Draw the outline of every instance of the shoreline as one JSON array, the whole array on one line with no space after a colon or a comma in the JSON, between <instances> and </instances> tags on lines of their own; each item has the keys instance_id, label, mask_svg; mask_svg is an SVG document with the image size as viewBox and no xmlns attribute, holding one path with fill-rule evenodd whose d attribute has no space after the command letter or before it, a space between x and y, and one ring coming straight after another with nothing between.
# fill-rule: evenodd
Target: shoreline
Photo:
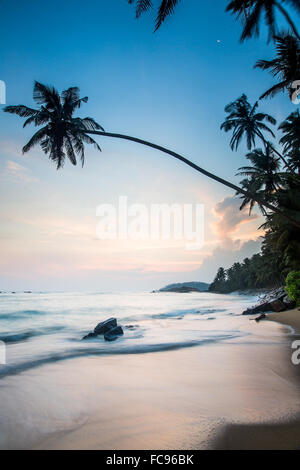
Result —
<instances>
[{"instance_id":1,"label":"shoreline","mask_svg":"<svg viewBox=\"0 0 300 470\"><path fill-rule=\"evenodd\" d=\"M2 418L0 422L0 448L13 449L102 449L109 450L178 449L182 450L205 449L300 449L300 366L293 366L290 359L292 335L287 330L288 321L293 319L293 329L300 332L300 312L295 309L277 314L270 314L267 322L255 323L243 316L227 316L228 324L242 332L238 337L227 338L221 341L178 350L151 352L144 354L78 357L61 362L46 364L3 379L3 386L0 390L0 398L2 405Z\"/></svg>"},{"instance_id":2,"label":"shoreline","mask_svg":"<svg viewBox=\"0 0 300 470\"><path fill-rule=\"evenodd\" d=\"M296 307L296 308L277 313L271 313L266 316L266 320L269 321L273 321L278 323L282 325L283 326L288 326L292 328L295 333L296 334L300 334L300 311L299 307Z\"/></svg>"},{"instance_id":3,"label":"shoreline","mask_svg":"<svg viewBox=\"0 0 300 470\"><path fill-rule=\"evenodd\" d=\"M294 416L291 416L287 419L272 423L262 423L252 424L248 423L242 424L237 424L233 423L226 425L224 429L215 440L214 449L231 450L300 450L300 412ZM294 336L296 339L300 334L300 312L298 307L293 309L277 313L271 313L267 315L265 321L277 323L283 330L289 329L290 333L288 336ZM286 367L290 369L300 394L300 366L292 365L290 359L291 351L286 351L285 357Z\"/></svg>"}]
</instances>

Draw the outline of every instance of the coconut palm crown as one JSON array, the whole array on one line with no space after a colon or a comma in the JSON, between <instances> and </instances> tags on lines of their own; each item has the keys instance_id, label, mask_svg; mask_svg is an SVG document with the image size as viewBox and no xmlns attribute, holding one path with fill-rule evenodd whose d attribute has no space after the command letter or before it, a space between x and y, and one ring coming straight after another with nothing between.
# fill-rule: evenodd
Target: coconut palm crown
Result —
<instances>
[{"instance_id":1,"label":"coconut palm crown","mask_svg":"<svg viewBox=\"0 0 300 470\"><path fill-rule=\"evenodd\" d=\"M242 175L248 177L240 182L241 186L254 194L258 193L267 198L270 199L275 191L279 188L281 181L279 158L275 157L271 143L267 143L265 150L259 149L255 149L247 154L246 157L251 162L251 166L246 166L239 168L237 175ZM252 198L243 196L243 202L240 209L242 209L249 204L249 213L251 213L256 201ZM266 212L261 204L259 206L262 212L266 215Z\"/></svg>"},{"instance_id":2,"label":"coconut palm crown","mask_svg":"<svg viewBox=\"0 0 300 470\"><path fill-rule=\"evenodd\" d=\"M262 94L259 99L270 97L274 97L279 92L287 91L291 99L295 89L295 82L300 80L300 41L294 36L286 32L282 32L282 33L274 37L276 50L276 57L271 60L260 60L255 64L255 68L259 68L263 70L267 70L271 73L273 77L279 79L279 82Z\"/></svg>"},{"instance_id":3,"label":"coconut palm crown","mask_svg":"<svg viewBox=\"0 0 300 470\"><path fill-rule=\"evenodd\" d=\"M241 37L241 42L254 36L258 36L260 31L260 20L263 15L268 29L269 40L273 38L278 32L276 22L276 11L280 13L285 19L296 37L300 38L296 27L288 13L282 4L288 4L292 7L300 14L300 5L299 0L230 0L226 10L230 12L242 20L244 26Z\"/></svg>"},{"instance_id":4,"label":"coconut palm crown","mask_svg":"<svg viewBox=\"0 0 300 470\"><path fill-rule=\"evenodd\" d=\"M233 131L233 133L230 144L232 150L237 150L243 137L245 136L247 144L247 148L250 150L255 146L256 138L260 138L265 144L264 132L267 132L275 137L273 131L263 122L265 121L273 125L276 125L276 120L268 114L260 112L257 112L258 105L257 101L252 107L248 101L247 97L244 93L243 95L225 107L225 111L228 115L220 128L226 132Z\"/></svg>"},{"instance_id":5,"label":"coconut palm crown","mask_svg":"<svg viewBox=\"0 0 300 470\"><path fill-rule=\"evenodd\" d=\"M96 149L101 150L98 144L87 133L87 131L104 130L95 120L89 117L81 118L73 116L75 111L88 101L88 97L80 98L78 87L72 87L64 91L60 95L54 87L44 85L36 81L34 84L33 97L34 101L39 105L39 109L34 109L23 105L11 106L5 106L4 111L12 114L16 114L21 117L26 118L23 127L33 123L36 126L42 126L31 138L23 148L23 154L29 151L38 143L44 152L51 160L55 162L57 169L62 168L67 157L73 165L77 165L77 157L79 157L83 167L85 155L84 144L90 144L94 145Z\"/></svg>"},{"instance_id":6,"label":"coconut palm crown","mask_svg":"<svg viewBox=\"0 0 300 470\"><path fill-rule=\"evenodd\" d=\"M300 114L299 109L289 115L286 120L281 123L278 129L279 129L283 132L283 136L280 140L280 143L284 146L284 150L288 157L289 164L293 170L297 170L300 175Z\"/></svg>"}]
</instances>

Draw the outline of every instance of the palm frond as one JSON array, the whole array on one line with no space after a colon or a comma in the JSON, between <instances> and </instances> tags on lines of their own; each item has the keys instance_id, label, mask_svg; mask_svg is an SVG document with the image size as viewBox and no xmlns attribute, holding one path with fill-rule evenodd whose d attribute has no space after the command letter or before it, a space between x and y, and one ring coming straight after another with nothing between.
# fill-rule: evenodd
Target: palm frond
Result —
<instances>
[{"instance_id":1,"label":"palm frond","mask_svg":"<svg viewBox=\"0 0 300 470\"><path fill-rule=\"evenodd\" d=\"M34 109L23 105L19 105L15 106L8 106L4 107L3 111L11 114L15 114L21 117L25 117L23 118L35 116L37 112L39 111Z\"/></svg>"},{"instance_id":2,"label":"palm frond","mask_svg":"<svg viewBox=\"0 0 300 470\"><path fill-rule=\"evenodd\" d=\"M171 15L174 11L175 7L176 7L180 0L162 0L159 9L156 21L155 31L157 31L161 25L165 20L167 16Z\"/></svg>"},{"instance_id":3,"label":"palm frond","mask_svg":"<svg viewBox=\"0 0 300 470\"><path fill-rule=\"evenodd\" d=\"M22 150L24 154L25 153L32 149L35 145L39 144L47 135L47 126L45 126L37 131L31 138L26 145L25 145Z\"/></svg>"},{"instance_id":4,"label":"palm frond","mask_svg":"<svg viewBox=\"0 0 300 470\"><path fill-rule=\"evenodd\" d=\"M59 95L57 91L54 87L44 85L39 82L35 81L34 85L33 96L34 100L39 104L41 105L45 105L48 109L52 110L59 109L60 105L60 99Z\"/></svg>"}]
</instances>

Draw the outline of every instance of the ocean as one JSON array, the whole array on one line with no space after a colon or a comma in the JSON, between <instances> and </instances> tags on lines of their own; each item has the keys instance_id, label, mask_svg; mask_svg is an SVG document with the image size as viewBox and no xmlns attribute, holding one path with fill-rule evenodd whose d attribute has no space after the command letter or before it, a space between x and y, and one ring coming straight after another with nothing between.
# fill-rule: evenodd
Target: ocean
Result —
<instances>
[{"instance_id":1,"label":"ocean","mask_svg":"<svg viewBox=\"0 0 300 470\"><path fill-rule=\"evenodd\" d=\"M276 422L296 415L300 408L299 390L288 367L291 331L274 322L255 323L251 317L239 315L256 300L255 296L200 293L94 293L58 292L20 293L0 293L0 338L6 348L6 364L0 364L0 449L60 449L182 449L211 448L215 439L227 423L244 423ZM114 342L106 342L102 336L83 341L82 337L94 329L97 323L114 316L125 333Z\"/></svg>"},{"instance_id":2,"label":"ocean","mask_svg":"<svg viewBox=\"0 0 300 470\"><path fill-rule=\"evenodd\" d=\"M236 317L256 299L252 296L238 295L221 295L204 292L183 294L173 293L54 293L0 293L0 340L6 344L6 365L0 365L0 377L24 371L43 364L72 358L92 355L135 354L182 348L222 341L247 335L239 326L239 322L229 321L230 316ZM124 335L113 342L105 342L103 336L82 341L82 337L90 331L100 322L111 317L115 317L124 330Z\"/></svg>"}]
</instances>

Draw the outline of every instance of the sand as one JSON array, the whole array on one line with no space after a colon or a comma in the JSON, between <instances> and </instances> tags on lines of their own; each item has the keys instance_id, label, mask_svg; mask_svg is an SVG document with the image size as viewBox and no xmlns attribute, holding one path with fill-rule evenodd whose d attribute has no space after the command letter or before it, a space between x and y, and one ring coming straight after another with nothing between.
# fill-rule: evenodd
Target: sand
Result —
<instances>
[{"instance_id":1,"label":"sand","mask_svg":"<svg viewBox=\"0 0 300 470\"><path fill-rule=\"evenodd\" d=\"M293 416L291 415L289 419L280 423L238 424L230 424L226 425L217 438L214 445L218 449L229 449L227 450L240 449L246 450L253 449L261 450L268 449L281 450L300 449L300 413ZM266 320L278 323L286 333L293 333L290 337L290 343L300 339L300 311L298 307L284 312L268 314ZM284 362L291 372L293 377L297 382L297 387L300 387L300 365L293 365L291 362L291 349L284 349L285 355Z\"/></svg>"},{"instance_id":2,"label":"sand","mask_svg":"<svg viewBox=\"0 0 300 470\"><path fill-rule=\"evenodd\" d=\"M283 312L277 313L272 313L267 316L267 320L278 322L278 323L292 327L294 329L295 333L300 334L300 311L299 307L294 309Z\"/></svg>"},{"instance_id":3,"label":"sand","mask_svg":"<svg viewBox=\"0 0 300 470\"><path fill-rule=\"evenodd\" d=\"M250 329L253 335L218 343L178 350L136 355L107 356L78 358L43 366L3 380L0 392L1 409L0 434L0 447L19 449L247 449L300 449L300 383L290 359L292 336L287 328L275 322L250 322L249 318L241 317L241 324Z\"/></svg>"}]
</instances>

